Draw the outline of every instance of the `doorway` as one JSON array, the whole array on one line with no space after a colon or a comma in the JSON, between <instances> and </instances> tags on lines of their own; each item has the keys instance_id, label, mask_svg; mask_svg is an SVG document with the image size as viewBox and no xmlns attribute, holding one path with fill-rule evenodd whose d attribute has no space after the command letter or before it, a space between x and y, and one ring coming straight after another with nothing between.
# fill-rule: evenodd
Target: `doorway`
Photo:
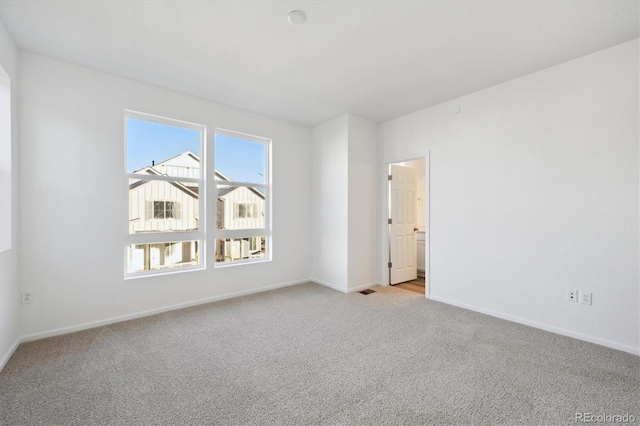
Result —
<instances>
[{"instance_id":1,"label":"doorway","mask_svg":"<svg viewBox=\"0 0 640 426\"><path fill-rule=\"evenodd\" d=\"M429 183L428 162L429 156L388 164L387 208L387 238L388 246L387 250L388 283L399 288L428 296L428 268L429 250L428 191Z\"/></svg>"}]
</instances>

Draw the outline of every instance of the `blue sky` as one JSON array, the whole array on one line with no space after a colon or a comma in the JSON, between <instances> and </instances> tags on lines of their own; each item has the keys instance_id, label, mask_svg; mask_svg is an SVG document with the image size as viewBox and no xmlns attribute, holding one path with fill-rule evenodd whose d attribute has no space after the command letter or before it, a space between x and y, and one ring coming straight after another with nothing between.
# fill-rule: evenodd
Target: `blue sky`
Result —
<instances>
[{"instance_id":1,"label":"blue sky","mask_svg":"<svg viewBox=\"0 0 640 426\"><path fill-rule=\"evenodd\" d=\"M217 135L216 140L215 161L217 170L232 180L240 182L265 183L265 153L264 144L231 137L224 135Z\"/></svg>"},{"instance_id":2,"label":"blue sky","mask_svg":"<svg viewBox=\"0 0 640 426\"><path fill-rule=\"evenodd\" d=\"M158 163L187 151L191 151L201 158L199 143L200 133L195 130L127 117L127 172L132 172L151 165L153 160ZM260 183L264 183L265 167L265 151L264 144L218 134L215 148L216 169L234 181Z\"/></svg>"}]
</instances>

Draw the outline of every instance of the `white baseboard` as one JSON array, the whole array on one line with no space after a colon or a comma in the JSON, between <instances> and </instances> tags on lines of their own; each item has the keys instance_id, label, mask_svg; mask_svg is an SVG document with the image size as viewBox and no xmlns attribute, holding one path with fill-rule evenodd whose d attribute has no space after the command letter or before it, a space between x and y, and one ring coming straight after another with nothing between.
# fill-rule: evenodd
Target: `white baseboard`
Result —
<instances>
[{"instance_id":1,"label":"white baseboard","mask_svg":"<svg viewBox=\"0 0 640 426\"><path fill-rule=\"evenodd\" d=\"M506 314L496 311L437 296L430 296L429 299L435 301L447 304L488 315L510 321L562 335L622 351L636 355L640 355L640 347L638 348L628 345L576 332L547 324L512 315Z\"/></svg>"},{"instance_id":2,"label":"white baseboard","mask_svg":"<svg viewBox=\"0 0 640 426\"><path fill-rule=\"evenodd\" d=\"M7 363L11 357L15 352L21 342L21 338L19 336L14 342L10 348L0 359L0 372L2 371Z\"/></svg>"},{"instance_id":3,"label":"white baseboard","mask_svg":"<svg viewBox=\"0 0 640 426\"><path fill-rule=\"evenodd\" d=\"M352 287L345 289L338 286L318 279L312 278L311 281L344 293L350 293L364 290L380 284L374 282L360 285Z\"/></svg>"},{"instance_id":4,"label":"white baseboard","mask_svg":"<svg viewBox=\"0 0 640 426\"><path fill-rule=\"evenodd\" d=\"M232 298L258 293L313 281L310 279L304 279L267 286L256 289L249 290L211 297L183 303L162 307L119 316L66 327L59 328L25 335L21 336L18 343L31 341L41 339L102 326L144 317L175 310Z\"/></svg>"},{"instance_id":5,"label":"white baseboard","mask_svg":"<svg viewBox=\"0 0 640 426\"><path fill-rule=\"evenodd\" d=\"M364 284L354 287L352 287L348 289L348 293L357 292L371 288L371 287L379 285L378 283L366 283L368 284Z\"/></svg>"},{"instance_id":6,"label":"white baseboard","mask_svg":"<svg viewBox=\"0 0 640 426\"><path fill-rule=\"evenodd\" d=\"M319 284L333 289L339 291L343 293L348 293L348 290L340 287L334 284L329 283L315 278L311 278L311 281Z\"/></svg>"}]
</instances>

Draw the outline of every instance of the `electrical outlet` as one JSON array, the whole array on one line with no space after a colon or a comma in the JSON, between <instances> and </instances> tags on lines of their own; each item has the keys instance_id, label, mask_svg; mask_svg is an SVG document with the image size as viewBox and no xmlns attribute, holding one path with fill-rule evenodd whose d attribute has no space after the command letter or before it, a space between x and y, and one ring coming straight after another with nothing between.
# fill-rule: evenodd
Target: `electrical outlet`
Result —
<instances>
[{"instance_id":1,"label":"electrical outlet","mask_svg":"<svg viewBox=\"0 0 640 426\"><path fill-rule=\"evenodd\" d=\"M588 292L582 292L581 290L580 294L579 303L584 304L591 305L592 303L592 293Z\"/></svg>"},{"instance_id":2,"label":"electrical outlet","mask_svg":"<svg viewBox=\"0 0 640 426\"><path fill-rule=\"evenodd\" d=\"M566 300L572 302L578 302L578 291L576 290L567 289L566 292Z\"/></svg>"},{"instance_id":3,"label":"electrical outlet","mask_svg":"<svg viewBox=\"0 0 640 426\"><path fill-rule=\"evenodd\" d=\"M24 304L29 304L33 302L33 295L31 291L24 291L26 292L21 292L21 303Z\"/></svg>"}]
</instances>

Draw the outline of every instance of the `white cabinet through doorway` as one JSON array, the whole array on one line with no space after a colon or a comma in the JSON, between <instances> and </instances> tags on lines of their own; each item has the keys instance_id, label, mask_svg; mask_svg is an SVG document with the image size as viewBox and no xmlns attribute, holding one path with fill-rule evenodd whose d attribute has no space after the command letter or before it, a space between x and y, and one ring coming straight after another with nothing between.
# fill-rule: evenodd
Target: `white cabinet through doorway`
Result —
<instances>
[{"instance_id":1,"label":"white cabinet through doorway","mask_svg":"<svg viewBox=\"0 0 640 426\"><path fill-rule=\"evenodd\" d=\"M419 231L416 233L417 239L417 272L418 276L425 277L425 270L426 272L425 263L425 231Z\"/></svg>"}]
</instances>

